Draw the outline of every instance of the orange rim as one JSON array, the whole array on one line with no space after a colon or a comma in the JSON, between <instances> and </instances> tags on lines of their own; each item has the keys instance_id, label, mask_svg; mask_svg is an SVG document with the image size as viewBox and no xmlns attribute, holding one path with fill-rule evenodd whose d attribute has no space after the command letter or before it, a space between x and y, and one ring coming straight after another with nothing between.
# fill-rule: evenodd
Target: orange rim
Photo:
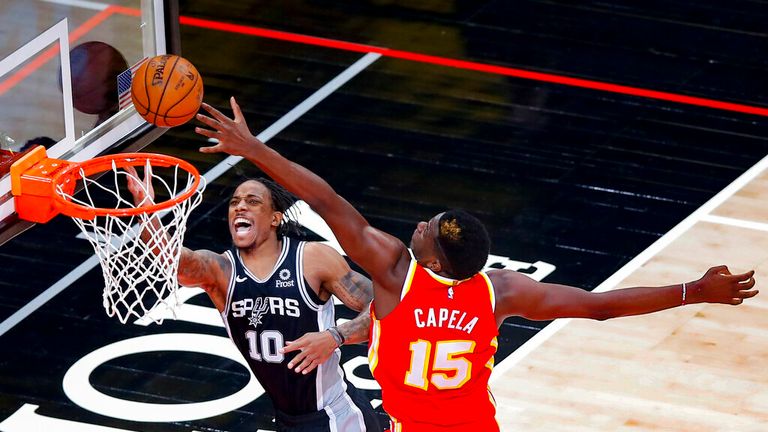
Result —
<instances>
[{"instance_id":1,"label":"orange rim","mask_svg":"<svg viewBox=\"0 0 768 432\"><path fill-rule=\"evenodd\" d=\"M55 175L52 179L51 185L54 202L63 214L72 217L89 220L97 216L132 216L153 213L170 208L191 197L196 191L200 182L200 175L196 168L188 162L172 156L150 153L122 153L120 154L97 157L83 162L73 164ZM122 209L90 207L75 203L56 192L56 187L70 181L76 181L83 177L88 177L97 173L111 170L114 162L115 168L122 168L128 166L145 166L147 161L154 167L169 167L177 165L195 178L194 183L183 193L166 201L152 205L133 208L120 208ZM82 169L83 176L79 175Z\"/></svg>"}]
</instances>

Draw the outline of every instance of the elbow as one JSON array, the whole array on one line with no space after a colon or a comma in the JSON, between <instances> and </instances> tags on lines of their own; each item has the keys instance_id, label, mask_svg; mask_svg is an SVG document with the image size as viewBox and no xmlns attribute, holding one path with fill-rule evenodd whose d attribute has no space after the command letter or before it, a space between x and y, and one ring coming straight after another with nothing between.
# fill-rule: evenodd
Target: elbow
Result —
<instances>
[{"instance_id":1,"label":"elbow","mask_svg":"<svg viewBox=\"0 0 768 432\"><path fill-rule=\"evenodd\" d=\"M617 305L612 302L608 301L610 299L603 293L590 293L590 301L584 303L584 316L590 319L600 321L605 321L612 318L615 318L622 315L621 310Z\"/></svg>"},{"instance_id":2,"label":"elbow","mask_svg":"<svg viewBox=\"0 0 768 432\"><path fill-rule=\"evenodd\" d=\"M609 319L620 317L626 315L619 310L608 308L600 308L591 311L588 318L599 321L605 321Z\"/></svg>"}]
</instances>

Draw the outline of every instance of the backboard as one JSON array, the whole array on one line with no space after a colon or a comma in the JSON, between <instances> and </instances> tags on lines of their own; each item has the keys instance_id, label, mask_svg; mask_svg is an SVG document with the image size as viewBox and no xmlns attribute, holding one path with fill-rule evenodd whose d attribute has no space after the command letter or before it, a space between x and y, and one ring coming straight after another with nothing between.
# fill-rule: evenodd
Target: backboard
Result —
<instances>
[{"instance_id":1,"label":"backboard","mask_svg":"<svg viewBox=\"0 0 768 432\"><path fill-rule=\"evenodd\" d=\"M120 103L117 75L144 59L166 53L179 53L177 0L115 0L95 1L73 0L3 0L0 6L0 90L0 211L0 245L32 225L17 218L8 170L13 161L36 144L46 146L49 157L79 162L107 153L138 151L165 131L150 125L137 114L129 99Z\"/></svg>"}]
</instances>

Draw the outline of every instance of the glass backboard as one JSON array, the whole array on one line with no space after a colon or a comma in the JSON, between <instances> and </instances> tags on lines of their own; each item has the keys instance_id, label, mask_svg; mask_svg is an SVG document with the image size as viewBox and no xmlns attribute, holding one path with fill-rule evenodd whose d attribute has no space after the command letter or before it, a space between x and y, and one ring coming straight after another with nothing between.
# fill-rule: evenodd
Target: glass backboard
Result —
<instances>
[{"instance_id":1,"label":"glass backboard","mask_svg":"<svg viewBox=\"0 0 768 432\"><path fill-rule=\"evenodd\" d=\"M159 136L164 131L147 124L136 112L127 97L121 101L120 94L125 94L125 85L118 86L118 75L146 58L161 54L179 52L178 33L178 16L176 0L112 0L105 2L74 0L3 0L0 4L0 135L0 245L31 225L16 218L8 171L11 164L36 144L45 146L50 157L80 162L107 153L138 150Z\"/></svg>"}]
</instances>

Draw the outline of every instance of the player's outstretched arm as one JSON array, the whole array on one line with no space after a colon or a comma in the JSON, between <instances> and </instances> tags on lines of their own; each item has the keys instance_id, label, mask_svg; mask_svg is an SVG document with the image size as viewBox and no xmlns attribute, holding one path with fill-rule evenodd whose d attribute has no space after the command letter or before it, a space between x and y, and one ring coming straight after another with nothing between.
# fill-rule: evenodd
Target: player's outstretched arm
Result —
<instances>
[{"instance_id":1,"label":"player's outstretched arm","mask_svg":"<svg viewBox=\"0 0 768 432\"><path fill-rule=\"evenodd\" d=\"M533 320L550 320L560 318L586 318L602 320L618 317L645 314L672 308L686 304L701 303L717 303L739 305L745 300L759 294L755 287L754 271L733 275L726 266L718 266L709 269L699 280L683 284L655 287L637 287L594 293L570 286L542 283L533 280L522 274L504 270L492 271L488 273L493 282L497 298L496 316L499 322L509 316L520 316Z\"/></svg>"},{"instance_id":2,"label":"player's outstretched arm","mask_svg":"<svg viewBox=\"0 0 768 432\"><path fill-rule=\"evenodd\" d=\"M226 299L226 291L231 270L231 263L223 256L207 250L194 251L182 246L177 276L179 283L186 286L203 288L208 294L217 308L222 312ZM146 206L154 204L154 190L151 183L152 174L150 166L143 179L139 177L134 167L130 166L125 168L128 173L128 189L132 196L136 206ZM156 217L152 216L149 227L140 234L142 241L149 244L158 244L158 248L152 249L155 254L160 247L159 243L168 242L167 235Z\"/></svg>"},{"instance_id":3,"label":"player's outstretched arm","mask_svg":"<svg viewBox=\"0 0 768 432\"><path fill-rule=\"evenodd\" d=\"M230 100L234 118L229 118L208 104L202 106L211 116L200 114L196 118L211 129L196 128L196 132L206 137L218 140L216 145L201 148L200 152L209 153L222 152L243 157L256 165L270 177L310 205L329 225L349 257L359 265L377 282L387 281L399 261L409 258L406 246L397 239L370 226L366 219L344 199L337 194L328 183L304 167L288 160L253 136L250 131L235 99ZM400 289L399 284L385 284L386 289Z\"/></svg>"}]
</instances>

